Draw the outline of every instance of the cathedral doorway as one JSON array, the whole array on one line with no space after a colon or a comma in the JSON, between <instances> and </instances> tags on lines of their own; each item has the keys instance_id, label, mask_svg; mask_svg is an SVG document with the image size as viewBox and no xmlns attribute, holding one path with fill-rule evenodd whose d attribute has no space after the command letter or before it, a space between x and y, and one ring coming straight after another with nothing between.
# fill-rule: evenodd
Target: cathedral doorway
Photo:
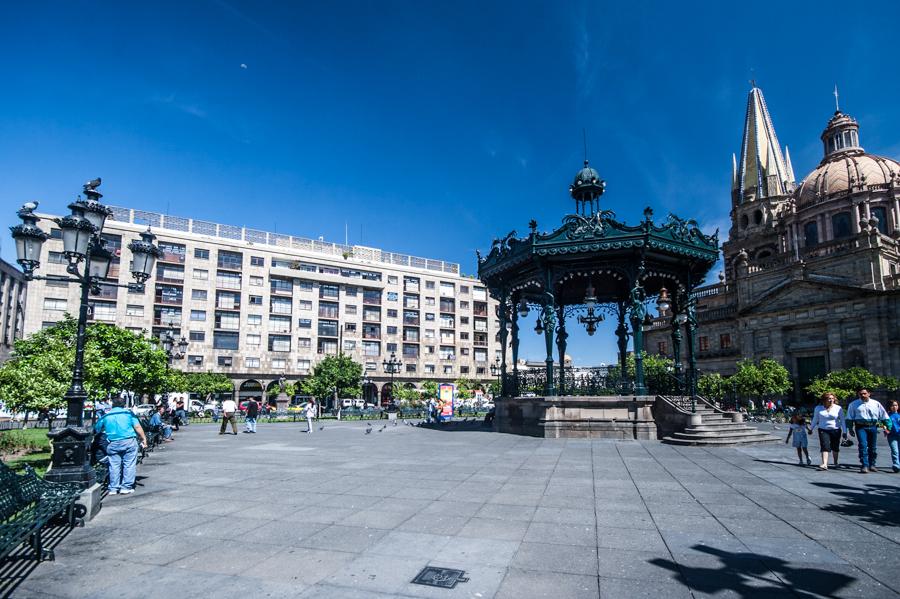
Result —
<instances>
[{"instance_id":1,"label":"cathedral doorway","mask_svg":"<svg viewBox=\"0 0 900 599\"><path fill-rule=\"evenodd\" d=\"M799 386L799 397L806 402L816 402L818 399L809 394L805 389L816 378L824 377L827 373L826 358L822 355L817 356L797 357L797 379Z\"/></svg>"}]
</instances>

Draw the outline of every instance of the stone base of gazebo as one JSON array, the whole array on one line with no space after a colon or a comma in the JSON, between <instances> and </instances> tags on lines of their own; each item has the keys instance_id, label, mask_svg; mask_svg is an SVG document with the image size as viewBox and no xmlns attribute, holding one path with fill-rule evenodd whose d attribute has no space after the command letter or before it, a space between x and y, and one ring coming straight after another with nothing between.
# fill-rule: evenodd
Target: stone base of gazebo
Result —
<instances>
[{"instance_id":1,"label":"stone base of gazebo","mask_svg":"<svg viewBox=\"0 0 900 599\"><path fill-rule=\"evenodd\" d=\"M656 396L550 396L546 397L523 397L495 398L494 430L498 432L550 438L592 438L657 440L657 428L651 408L656 400Z\"/></svg>"}]
</instances>

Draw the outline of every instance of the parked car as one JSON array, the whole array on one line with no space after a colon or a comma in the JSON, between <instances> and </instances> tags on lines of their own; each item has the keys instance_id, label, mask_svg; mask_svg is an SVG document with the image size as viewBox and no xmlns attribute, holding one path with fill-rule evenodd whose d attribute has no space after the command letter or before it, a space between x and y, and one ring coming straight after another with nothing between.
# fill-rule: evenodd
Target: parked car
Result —
<instances>
[{"instance_id":1,"label":"parked car","mask_svg":"<svg viewBox=\"0 0 900 599\"><path fill-rule=\"evenodd\" d=\"M156 404L141 404L131 408L131 410L134 414L140 418L143 417L149 417L156 409Z\"/></svg>"}]
</instances>

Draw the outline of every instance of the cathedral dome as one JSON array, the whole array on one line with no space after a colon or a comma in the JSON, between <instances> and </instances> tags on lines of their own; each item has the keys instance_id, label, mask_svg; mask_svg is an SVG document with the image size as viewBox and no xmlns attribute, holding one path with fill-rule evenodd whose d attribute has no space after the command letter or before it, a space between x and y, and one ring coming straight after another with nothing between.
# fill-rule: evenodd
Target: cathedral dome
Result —
<instances>
[{"instance_id":1,"label":"cathedral dome","mask_svg":"<svg viewBox=\"0 0 900 599\"><path fill-rule=\"evenodd\" d=\"M825 156L819 166L806 177L799 186L796 195L799 209L811 205L826 198L861 191L877 189L886 189L893 186L900 186L900 163L892 159L866 153L859 143L859 127L856 120L838 110L829 121L821 136L824 148Z\"/></svg>"},{"instance_id":2,"label":"cathedral dome","mask_svg":"<svg viewBox=\"0 0 900 599\"><path fill-rule=\"evenodd\" d=\"M881 187L883 189L892 185L900 186L900 163L892 159L865 153L861 149L830 156L804 179L797 190L798 207L805 207L832 196Z\"/></svg>"}]
</instances>

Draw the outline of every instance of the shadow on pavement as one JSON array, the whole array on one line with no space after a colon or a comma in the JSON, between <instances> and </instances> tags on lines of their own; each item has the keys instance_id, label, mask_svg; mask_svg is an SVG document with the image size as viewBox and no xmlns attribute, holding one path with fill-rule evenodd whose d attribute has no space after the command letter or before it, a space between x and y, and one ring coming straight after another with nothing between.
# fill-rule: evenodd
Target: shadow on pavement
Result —
<instances>
[{"instance_id":1,"label":"shadow on pavement","mask_svg":"<svg viewBox=\"0 0 900 599\"><path fill-rule=\"evenodd\" d=\"M712 595L729 590L741 597L787 596L808 598L825 596L830 597L839 596L839 591L855 581L854 577L820 568L794 566L779 558L753 553L737 553L695 544L693 550L717 557L722 564L718 567L691 566L664 559L654 559L649 562L669 570L676 574L679 581L694 591Z\"/></svg>"},{"instance_id":2,"label":"shadow on pavement","mask_svg":"<svg viewBox=\"0 0 900 599\"><path fill-rule=\"evenodd\" d=\"M5 599L16 596L15 591L40 564L33 550L27 544L23 544L0 563L0 597ZM51 525L44 528L42 532L42 537L44 548L53 550L68 536L72 529L67 525Z\"/></svg>"},{"instance_id":3,"label":"shadow on pavement","mask_svg":"<svg viewBox=\"0 0 900 599\"><path fill-rule=\"evenodd\" d=\"M473 420L469 419L456 420L449 422L438 424L427 424L423 422L415 425L420 428L424 428L446 432L491 432L492 428L488 425L484 424L483 418L478 418Z\"/></svg>"},{"instance_id":4,"label":"shadow on pavement","mask_svg":"<svg viewBox=\"0 0 900 599\"><path fill-rule=\"evenodd\" d=\"M843 502L821 507L824 510L854 517L872 524L896 527L900 526L900 510L898 510L897 487L890 485L869 484L862 488L852 487L835 483L821 482L815 482L815 486L831 490L834 496L842 498Z\"/></svg>"}]
</instances>

